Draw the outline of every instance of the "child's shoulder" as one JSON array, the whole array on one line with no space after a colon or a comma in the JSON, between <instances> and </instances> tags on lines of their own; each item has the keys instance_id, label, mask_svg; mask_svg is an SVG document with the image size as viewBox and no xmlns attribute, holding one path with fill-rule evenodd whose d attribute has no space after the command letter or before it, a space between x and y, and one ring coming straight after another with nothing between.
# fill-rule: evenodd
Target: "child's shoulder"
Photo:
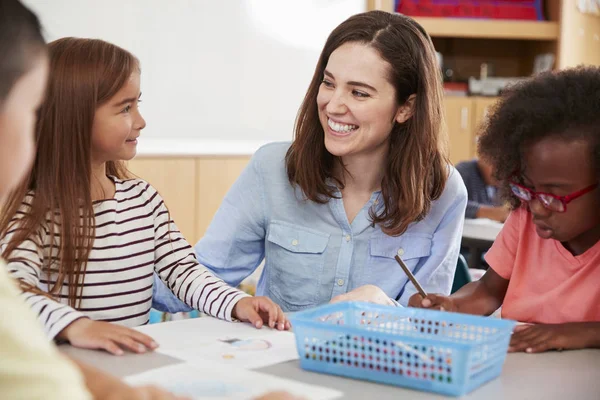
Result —
<instances>
[{"instance_id":1,"label":"child's shoulder","mask_svg":"<svg viewBox=\"0 0 600 400\"><path fill-rule=\"evenodd\" d=\"M160 199L158 192L150 183L140 178L132 178L120 179L115 177L111 177L115 184L115 198L120 202L126 202L140 200L146 200L156 198Z\"/></svg>"}]
</instances>

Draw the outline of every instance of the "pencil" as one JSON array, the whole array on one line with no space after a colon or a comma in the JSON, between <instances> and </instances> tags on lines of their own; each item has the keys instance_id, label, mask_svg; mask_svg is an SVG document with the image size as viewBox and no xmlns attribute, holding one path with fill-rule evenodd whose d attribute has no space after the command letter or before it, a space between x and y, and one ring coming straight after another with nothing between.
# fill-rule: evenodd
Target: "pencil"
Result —
<instances>
[{"instance_id":1,"label":"pencil","mask_svg":"<svg viewBox=\"0 0 600 400\"><path fill-rule=\"evenodd\" d=\"M398 263L401 267L409 279L415 287L421 296L425 298L427 294L411 272L398 255L396 255L395 258Z\"/></svg>"}]
</instances>

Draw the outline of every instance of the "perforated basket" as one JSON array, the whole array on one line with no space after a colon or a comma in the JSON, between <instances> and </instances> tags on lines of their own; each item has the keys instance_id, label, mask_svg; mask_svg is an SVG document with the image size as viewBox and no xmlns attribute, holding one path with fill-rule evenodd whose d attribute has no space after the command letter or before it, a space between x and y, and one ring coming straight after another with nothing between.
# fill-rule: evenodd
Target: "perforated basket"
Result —
<instances>
[{"instance_id":1,"label":"perforated basket","mask_svg":"<svg viewBox=\"0 0 600 400\"><path fill-rule=\"evenodd\" d=\"M339 375L456 396L465 394L496 377L501 373L514 323L513 321L420 309L382 306L365 303L350 302L327 305L296 313L291 316L302 368L313 371Z\"/></svg>"}]
</instances>

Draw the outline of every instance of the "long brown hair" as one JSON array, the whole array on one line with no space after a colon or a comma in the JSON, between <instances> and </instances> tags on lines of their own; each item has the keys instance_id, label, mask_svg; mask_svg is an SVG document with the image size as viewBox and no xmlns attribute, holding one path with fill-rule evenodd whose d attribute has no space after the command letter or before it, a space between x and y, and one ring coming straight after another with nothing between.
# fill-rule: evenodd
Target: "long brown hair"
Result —
<instances>
[{"instance_id":1,"label":"long brown hair","mask_svg":"<svg viewBox=\"0 0 600 400\"><path fill-rule=\"evenodd\" d=\"M95 236L95 223L91 191L91 133L96 109L116 94L125 84L133 72L140 69L138 60L127 51L104 41L91 39L63 38L49 44L50 67L49 82L46 98L41 108L36 130L36 140L37 150L33 168L25 182L10 195L0 219L0 237L5 236L10 228L16 230L2 255L6 259L24 240L36 238L36 233L41 229L45 229L51 245L58 247L57 260L58 266L53 267L53 258L44 259L43 271L49 279L51 273L57 273L56 283L48 290L51 295L60 292L66 280L68 287L69 304L75 308L81 301L82 280ZM130 175L122 162L106 162L106 173L123 179ZM10 222L22 206L22 202L29 192L33 194L29 206L25 209L16 229ZM52 246L49 253L54 256Z\"/></svg>"},{"instance_id":2,"label":"long brown hair","mask_svg":"<svg viewBox=\"0 0 600 400\"><path fill-rule=\"evenodd\" d=\"M376 215L372 210L370 216L374 224L380 224L387 234L396 236L405 232L409 224L425 217L430 210L432 201L440 197L444 189L448 174L447 138L445 129L441 80L433 45L430 38L422 27L412 19L406 16L379 11L372 11L352 16L337 27L329 36L320 56L310 85L297 115L294 140L286 156L287 173L291 183L300 187L307 199L323 204L335 196L335 189L327 185L326 178L334 178L342 189L344 184L333 176L334 165L342 160L326 151L324 140L324 131L319 119L316 99L330 55L343 44L353 42L365 44L376 50L391 67L388 79L395 89L398 105L404 105L412 94L416 95L412 116L403 124L395 123L391 133L386 167L381 185L384 204L383 211Z\"/></svg>"}]
</instances>

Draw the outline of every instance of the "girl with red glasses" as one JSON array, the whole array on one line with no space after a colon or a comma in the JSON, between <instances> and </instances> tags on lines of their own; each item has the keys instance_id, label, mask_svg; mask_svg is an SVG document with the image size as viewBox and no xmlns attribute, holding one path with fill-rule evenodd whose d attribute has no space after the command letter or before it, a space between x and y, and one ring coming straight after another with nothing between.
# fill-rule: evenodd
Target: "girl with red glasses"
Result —
<instances>
[{"instance_id":1,"label":"girl with red glasses","mask_svg":"<svg viewBox=\"0 0 600 400\"><path fill-rule=\"evenodd\" d=\"M490 268L481 280L468 284L449 297L432 294L424 298L417 294L408 301L411 306L483 315L490 315L501 306L502 317L528 323L517 327L511 339L510 351L538 352L555 349L600 348L600 67L580 67L560 72L544 74L518 85L505 93L485 126L479 141L479 152L493 167L495 176L502 184L502 191L513 210L486 258Z\"/></svg>"}]
</instances>

